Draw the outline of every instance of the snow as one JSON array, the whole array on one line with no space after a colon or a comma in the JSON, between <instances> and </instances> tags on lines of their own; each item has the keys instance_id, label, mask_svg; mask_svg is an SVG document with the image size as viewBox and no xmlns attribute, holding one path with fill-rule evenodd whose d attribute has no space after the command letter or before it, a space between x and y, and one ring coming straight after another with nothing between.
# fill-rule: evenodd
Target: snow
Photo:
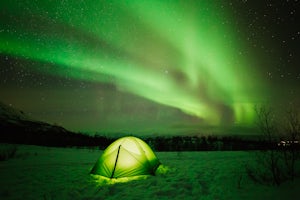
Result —
<instances>
[{"instance_id":1,"label":"snow","mask_svg":"<svg viewBox=\"0 0 300 200\"><path fill-rule=\"evenodd\" d=\"M245 171L245 164L253 162L254 152L223 152L219 151L213 152L156 152L156 154L163 165L163 169L168 169L166 173L158 173L157 175L128 182L113 184L105 184L96 176L90 175L89 172L103 151L92 149L60 148L55 148L24 145L18 146L17 155L13 158L9 160L0 162L0 199L217 199L257 199L270 199L274 200L279 199L297 199L300 182L299 178L292 182L286 182L279 186L269 186L257 184L249 179Z\"/></svg>"}]
</instances>

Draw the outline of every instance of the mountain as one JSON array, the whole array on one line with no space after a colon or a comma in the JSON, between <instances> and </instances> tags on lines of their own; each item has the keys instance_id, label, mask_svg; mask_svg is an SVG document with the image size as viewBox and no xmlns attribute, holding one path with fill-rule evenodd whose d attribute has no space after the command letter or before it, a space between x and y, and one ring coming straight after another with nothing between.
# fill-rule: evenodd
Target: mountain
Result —
<instances>
[{"instance_id":1,"label":"mountain","mask_svg":"<svg viewBox=\"0 0 300 200\"><path fill-rule=\"evenodd\" d=\"M47 123L31 119L25 113L5 104L0 102L0 143L11 143L30 144L48 146L89 146L93 145L98 146L99 144L108 143L102 139L104 138L94 138L90 136L84 134L71 132L60 126L54 125Z\"/></svg>"},{"instance_id":2,"label":"mountain","mask_svg":"<svg viewBox=\"0 0 300 200\"><path fill-rule=\"evenodd\" d=\"M13 121L14 120L25 120L30 118L26 116L23 111L21 111L17 110L10 106L3 104L5 103L0 102L0 118L1 122L3 120L9 119Z\"/></svg>"},{"instance_id":3,"label":"mountain","mask_svg":"<svg viewBox=\"0 0 300 200\"><path fill-rule=\"evenodd\" d=\"M68 131L62 127L35 120L31 119L22 111L16 109L11 106L6 105L0 102L0 124L1 130L5 131L9 131L9 132L17 130L20 132L50 132L48 131L57 132L70 132Z\"/></svg>"}]
</instances>

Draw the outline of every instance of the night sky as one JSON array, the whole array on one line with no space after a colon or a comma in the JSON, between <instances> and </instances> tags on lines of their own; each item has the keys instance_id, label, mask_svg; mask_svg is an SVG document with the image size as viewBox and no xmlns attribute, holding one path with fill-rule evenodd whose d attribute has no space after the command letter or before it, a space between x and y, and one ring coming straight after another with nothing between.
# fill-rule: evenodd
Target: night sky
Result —
<instances>
[{"instance_id":1,"label":"night sky","mask_svg":"<svg viewBox=\"0 0 300 200\"><path fill-rule=\"evenodd\" d=\"M255 133L255 105L266 104L279 109L289 107L299 108L300 104L300 53L299 0L291 0L264 1L258 0L225 0L146 1L134 0L126 1L72 0L42 1L38 0L0 1L0 101L24 111L31 118L57 124L74 131L109 134L116 133L126 133L142 135L205 134L246 134Z\"/></svg>"}]
</instances>

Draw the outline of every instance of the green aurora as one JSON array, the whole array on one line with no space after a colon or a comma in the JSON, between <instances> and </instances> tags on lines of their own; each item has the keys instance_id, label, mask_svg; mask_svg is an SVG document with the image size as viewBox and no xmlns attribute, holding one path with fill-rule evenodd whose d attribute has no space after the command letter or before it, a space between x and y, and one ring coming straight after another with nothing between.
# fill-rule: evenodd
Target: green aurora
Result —
<instances>
[{"instance_id":1,"label":"green aurora","mask_svg":"<svg viewBox=\"0 0 300 200\"><path fill-rule=\"evenodd\" d=\"M29 0L19 1L13 0L5 3L1 2L1 17L0 24L3 30L9 30L0 32L0 52L3 54L43 63L49 63L52 67L42 67L32 66L32 70L45 74L96 83L113 85L120 91L140 97L165 106L176 108L187 114L201 119L203 124L211 126L221 126L225 124L240 126L251 126L255 120L254 105L266 101L264 81L257 72L255 67L256 63L254 54L241 52L249 52L246 43L242 42L236 31L236 27L232 26L234 19L218 1L141 1L137 0L123 1L98 1L94 0L78 1L47 1Z\"/></svg>"}]
</instances>

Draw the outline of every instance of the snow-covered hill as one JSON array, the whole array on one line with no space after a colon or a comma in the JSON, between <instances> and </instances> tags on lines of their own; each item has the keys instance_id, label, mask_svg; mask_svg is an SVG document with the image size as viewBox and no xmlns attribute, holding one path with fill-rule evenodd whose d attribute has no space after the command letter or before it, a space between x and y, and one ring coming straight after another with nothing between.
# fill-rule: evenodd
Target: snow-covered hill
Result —
<instances>
[{"instance_id":1,"label":"snow-covered hill","mask_svg":"<svg viewBox=\"0 0 300 200\"><path fill-rule=\"evenodd\" d=\"M9 106L1 102L0 103L0 118L1 122L3 120L9 119L10 120L29 120L29 117L25 115L23 111L20 111L16 109L11 106Z\"/></svg>"},{"instance_id":2,"label":"snow-covered hill","mask_svg":"<svg viewBox=\"0 0 300 200\"><path fill-rule=\"evenodd\" d=\"M5 127L9 128L10 127L15 126L15 128L19 126L23 127L32 128L32 130L37 129L37 128L42 131L45 130L43 131L50 129L54 127L58 127L59 126L54 126L47 123L32 119L26 115L23 111L18 110L12 107L0 102L0 126L1 124L2 128Z\"/></svg>"},{"instance_id":3,"label":"snow-covered hill","mask_svg":"<svg viewBox=\"0 0 300 200\"><path fill-rule=\"evenodd\" d=\"M39 120L34 120L29 117L22 111L20 111L10 106L4 104L0 102L0 131L1 129L0 138L0 142L17 143L34 144L38 144L43 145L43 144L52 146L63 145L63 142L59 142L59 144L55 143L51 143L51 140L58 140L67 136L70 137L73 133L59 126L49 124L45 122L37 121Z\"/></svg>"}]
</instances>

